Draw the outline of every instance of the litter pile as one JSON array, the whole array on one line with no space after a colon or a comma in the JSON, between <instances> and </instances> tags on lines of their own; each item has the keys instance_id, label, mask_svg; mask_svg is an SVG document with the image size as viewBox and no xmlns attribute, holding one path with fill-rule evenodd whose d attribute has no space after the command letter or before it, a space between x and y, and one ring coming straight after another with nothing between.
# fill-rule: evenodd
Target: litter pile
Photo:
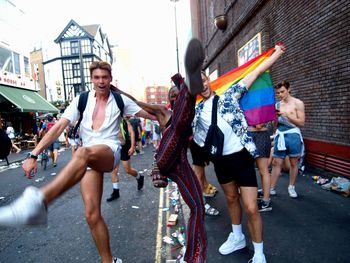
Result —
<instances>
[{"instance_id":1,"label":"litter pile","mask_svg":"<svg viewBox=\"0 0 350 263\"><path fill-rule=\"evenodd\" d=\"M184 261L184 256L186 249L186 238L185 229L186 229L184 225L180 225L179 226L180 222L185 223L184 220L177 220L183 216L181 208L182 207L180 198L181 198L178 188L177 184L168 179L169 183L167 187L167 191L169 195L169 209L163 210L168 212L169 210L170 215L167 220L167 226L168 228L167 235L163 237L163 242L170 246L171 254L175 259L166 260L167 263L174 262L179 263Z\"/></svg>"},{"instance_id":2,"label":"litter pile","mask_svg":"<svg viewBox=\"0 0 350 263\"><path fill-rule=\"evenodd\" d=\"M312 178L317 184L321 185L321 189L332 191L342 195L346 197L350 196L350 182L347 178L341 177L334 177L330 180L326 178L322 178L321 176L312 176Z\"/></svg>"}]
</instances>

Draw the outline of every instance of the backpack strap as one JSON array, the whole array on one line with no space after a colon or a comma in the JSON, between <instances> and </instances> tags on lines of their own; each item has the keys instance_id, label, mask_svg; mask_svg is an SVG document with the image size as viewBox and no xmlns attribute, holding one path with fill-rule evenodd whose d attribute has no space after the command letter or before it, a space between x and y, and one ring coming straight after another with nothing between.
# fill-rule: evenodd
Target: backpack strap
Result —
<instances>
[{"instance_id":1,"label":"backpack strap","mask_svg":"<svg viewBox=\"0 0 350 263\"><path fill-rule=\"evenodd\" d=\"M214 125L217 125L217 107L219 96L217 95L215 95L213 99L212 112L212 119L211 123Z\"/></svg>"},{"instance_id":2,"label":"backpack strap","mask_svg":"<svg viewBox=\"0 0 350 263\"><path fill-rule=\"evenodd\" d=\"M124 104L121 94L117 92L111 90L112 93L116 101L117 105L120 110L120 115L123 119L124 111Z\"/></svg>"},{"instance_id":3,"label":"backpack strap","mask_svg":"<svg viewBox=\"0 0 350 263\"><path fill-rule=\"evenodd\" d=\"M87 103L89 92L90 91L85 91L81 93L79 97L78 108L80 115L79 119L75 126L74 125L73 133L74 138L76 134L81 122L83 117L83 113L85 110Z\"/></svg>"}]
</instances>

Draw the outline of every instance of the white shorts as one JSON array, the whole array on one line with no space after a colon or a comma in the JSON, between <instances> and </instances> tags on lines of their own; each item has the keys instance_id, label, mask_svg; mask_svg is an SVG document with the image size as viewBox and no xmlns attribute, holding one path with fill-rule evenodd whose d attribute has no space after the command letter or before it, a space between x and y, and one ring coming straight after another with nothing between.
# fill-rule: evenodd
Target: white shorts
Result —
<instances>
[{"instance_id":1,"label":"white shorts","mask_svg":"<svg viewBox=\"0 0 350 263\"><path fill-rule=\"evenodd\" d=\"M158 135L158 134L154 132L153 135L153 139L152 137L153 141L161 140L160 139L160 135Z\"/></svg>"},{"instance_id":2,"label":"white shorts","mask_svg":"<svg viewBox=\"0 0 350 263\"><path fill-rule=\"evenodd\" d=\"M80 139L78 138L74 139L68 138L68 141L71 146L81 145L80 144Z\"/></svg>"},{"instance_id":3,"label":"white shorts","mask_svg":"<svg viewBox=\"0 0 350 263\"><path fill-rule=\"evenodd\" d=\"M85 145L85 147L89 147L101 144L107 146L112 150L114 158L113 170L118 166L120 162L121 152L121 145L119 144L104 142L103 143L99 142L99 143L92 144L90 143L89 145ZM88 170L90 170L89 166L87 169Z\"/></svg>"}]
</instances>

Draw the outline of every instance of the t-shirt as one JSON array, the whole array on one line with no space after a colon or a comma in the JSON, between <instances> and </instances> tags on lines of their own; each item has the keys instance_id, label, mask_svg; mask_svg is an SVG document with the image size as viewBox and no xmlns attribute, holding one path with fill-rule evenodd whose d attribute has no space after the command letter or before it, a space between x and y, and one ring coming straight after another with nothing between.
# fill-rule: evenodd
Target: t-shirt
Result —
<instances>
[{"instance_id":1,"label":"t-shirt","mask_svg":"<svg viewBox=\"0 0 350 263\"><path fill-rule=\"evenodd\" d=\"M7 126L6 132L8 136L11 140L15 139L15 135L14 128L10 126L8 128Z\"/></svg>"},{"instance_id":2,"label":"t-shirt","mask_svg":"<svg viewBox=\"0 0 350 263\"><path fill-rule=\"evenodd\" d=\"M47 124L47 131L48 131L53 127L55 123L54 122L50 122L48 123Z\"/></svg>"}]
</instances>

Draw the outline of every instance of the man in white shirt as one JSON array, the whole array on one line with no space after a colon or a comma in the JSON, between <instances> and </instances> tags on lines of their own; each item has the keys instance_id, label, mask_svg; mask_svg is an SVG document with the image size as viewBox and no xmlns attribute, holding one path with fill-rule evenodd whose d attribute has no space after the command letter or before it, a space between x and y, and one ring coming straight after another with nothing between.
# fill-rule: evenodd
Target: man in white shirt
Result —
<instances>
[{"instance_id":1,"label":"man in white shirt","mask_svg":"<svg viewBox=\"0 0 350 263\"><path fill-rule=\"evenodd\" d=\"M101 201L103 190L103 173L112 171L119 164L121 144L118 138L119 130L119 123L121 119L120 110L112 93L110 84L112 80L111 67L107 62L95 61L90 66L90 73L92 82L95 90L89 92L87 103L80 126L80 135L82 139L82 146L76 151L71 160L51 182L39 189L31 186L26 189L21 197L8 206L0 208L0 226L12 226L45 224L47 220L47 206L62 194L80 181L82 195L85 206L85 214L91 233L103 262L122 262L116 258L112 259L112 255L110 247L108 229L101 213ZM25 161L23 167L26 176L31 179L37 170L37 156L55 140L65 129L70 124L74 124L79 118L80 114L78 108L79 97L76 97L68 107L60 119L47 133ZM147 118L154 118L144 111L126 96L121 95L124 103L124 115L134 115Z\"/></svg>"}]
</instances>

